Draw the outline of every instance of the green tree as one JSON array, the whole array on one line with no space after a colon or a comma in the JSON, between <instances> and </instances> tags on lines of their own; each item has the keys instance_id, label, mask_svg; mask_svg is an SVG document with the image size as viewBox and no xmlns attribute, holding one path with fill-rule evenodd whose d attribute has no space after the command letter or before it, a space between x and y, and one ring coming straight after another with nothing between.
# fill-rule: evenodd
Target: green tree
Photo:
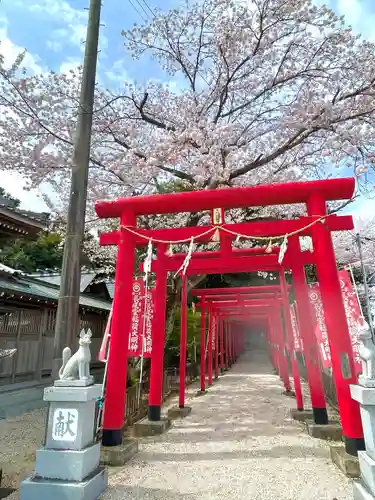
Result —
<instances>
[{"instance_id":1,"label":"green tree","mask_svg":"<svg viewBox=\"0 0 375 500\"><path fill-rule=\"evenodd\" d=\"M165 348L165 366L179 366L180 346L180 330L181 326L180 317L180 308L176 313L172 334L169 335ZM187 346L188 344L187 355L188 361L194 361L195 349L200 352L200 312L196 311L195 313L189 308L187 318Z\"/></svg>"},{"instance_id":2,"label":"green tree","mask_svg":"<svg viewBox=\"0 0 375 500\"><path fill-rule=\"evenodd\" d=\"M3 188L0 185L0 199L2 198L12 201L14 206L17 207L21 206L20 205L20 200L16 198L15 198Z\"/></svg>"},{"instance_id":3,"label":"green tree","mask_svg":"<svg viewBox=\"0 0 375 500\"><path fill-rule=\"evenodd\" d=\"M49 270L54 271L61 270L63 250L63 236L58 233L41 232L35 241L28 241L24 239L19 239L14 242L6 243L0 250L0 261L7 266L29 273Z\"/></svg>"}]
</instances>

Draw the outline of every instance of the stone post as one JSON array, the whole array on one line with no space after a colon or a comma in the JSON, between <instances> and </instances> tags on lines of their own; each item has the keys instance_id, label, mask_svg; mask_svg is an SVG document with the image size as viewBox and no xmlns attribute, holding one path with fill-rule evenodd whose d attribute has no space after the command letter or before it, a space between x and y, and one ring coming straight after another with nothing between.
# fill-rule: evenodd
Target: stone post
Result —
<instances>
[{"instance_id":1,"label":"stone post","mask_svg":"<svg viewBox=\"0 0 375 500\"><path fill-rule=\"evenodd\" d=\"M44 400L49 402L49 407L45 448L36 451L36 465L34 475L21 483L20 500L35 500L43 498L50 498L56 500L62 500L68 498L72 500L78 499L93 500L98 498L106 488L108 483L107 471L104 467L100 467L100 443L96 443L96 413L97 399L101 397L102 391L102 385L94 385L86 387L49 387L44 390Z\"/></svg>"},{"instance_id":2,"label":"stone post","mask_svg":"<svg viewBox=\"0 0 375 500\"><path fill-rule=\"evenodd\" d=\"M97 442L97 419L99 404L102 398L102 385L94 385L93 379L89 372L90 354L89 348L91 333L81 332L79 351L72 356L69 348L65 348L63 354L63 366L60 370L60 379L55 382L54 386L46 388L44 392L44 400L49 403L45 444L43 449L37 450L35 471L32 476L21 483L20 492L20 500L38 500L42 499L65 500L95 500L104 492L108 484L108 474L106 469L100 465L100 442Z\"/></svg>"},{"instance_id":3,"label":"stone post","mask_svg":"<svg viewBox=\"0 0 375 500\"><path fill-rule=\"evenodd\" d=\"M365 443L365 451L358 451L358 456L361 476L360 480L355 481L353 485L354 500L368 500L375 499L375 347L369 326L365 323L359 333L359 337L361 341L359 352L362 362L362 373L358 378L358 385L351 385L350 390L352 399L359 403Z\"/></svg>"}]
</instances>

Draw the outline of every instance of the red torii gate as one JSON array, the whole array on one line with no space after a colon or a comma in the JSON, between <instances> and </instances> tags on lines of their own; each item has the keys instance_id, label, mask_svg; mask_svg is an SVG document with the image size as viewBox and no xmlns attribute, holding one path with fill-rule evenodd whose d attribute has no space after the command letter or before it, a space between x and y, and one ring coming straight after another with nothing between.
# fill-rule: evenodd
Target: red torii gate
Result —
<instances>
[{"instance_id":1,"label":"red torii gate","mask_svg":"<svg viewBox=\"0 0 375 500\"><path fill-rule=\"evenodd\" d=\"M304 342L309 348L305 357L311 396L311 400L315 424L328 424L328 419L322 379L318 363L318 355L313 326L308 317L310 310L307 287L304 272L304 265L314 263L313 256L308 252L302 253L295 248L292 253L287 251L282 265L293 267L293 273L299 273L296 277L299 287L296 291L299 295L298 307L301 305L301 314L307 314L304 318ZM194 252L186 274L211 274L222 273L225 265L225 272L246 272L257 270L280 271L280 265L277 260L278 248L270 248L266 254L266 248L255 248L232 252L226 247L225 259L222 252ZM161 384L156 382L162 377L163 353L157 354L160 359L157 365L154 357L151 367L151 372L149 420L160 420L160 410L161 406L153 405L153 402L161 404ZM181 321L181 343L182 347L180 351L180 399L179 403L180 409L184 407L185 381L186 328L185 321ZM181 266L186 256L182 254L175 254L164 259L163 268L169 271L177 271ZM281 357L282 376L287 392L289 383L286 374L286 363ZM212 368L211 343L209 340L209 385L212 385ZM184 294L181 304L183 319L186 315L186 298ZM298 370L296 358L293 362L293 372L295 377ZM215 376L218 377L218 360L215 358ZM291 329L291 322L287 321L288 335ZM154 260L153 266L156 270L158 262ZM280 328L277 320L274 328ZM347 224L347 218L339 218L344 219L343 223ZM156 406L157 412L153 411ZM303 408L301 402L299 407Z\"/></svg>"},{"instance_id":2,"label":"red torii gate","mask_svg":"<svg viewBox=\"0 0 375 500\"><path fill-rule=\"evenodd\" d=\"M225 259L225 268L227 272L244 272L252 270L280 270L280 266L277 260L277 255L267 254L265 248L254 248L232 253L223 259L220 252L194 252L187 273L191 274L214 274L222 272ZM308 379L314 398L312 398L312 406L314 414L314 419L317 424L327 424L328 421L322 383L316 356L314 365L310 365L309 375ZM186 346L186 319L187 315L186 304L186 281L184 280L182 289L181 312L180 371L180 388L179 407L184 409L185 397ZM152 412L153 407L151 403L161 401L160 383L155 384L151 382L149 399L150 405L149 420L160 420L160 405L156 414ZM169 271L177 271L181 266L183 260L186 256L182 254L175 254L166 259L165 268ZM290 385L285 354L280 352L278 356L280 360L281 374L285 386L286 392L290 392ZM212 386L212 356L213 342L209 339L208 346L209 375L208 384ZM300 384L296 359L293 359L293 375L296 379L296 391L299 396ZM156 363L151 364L151 381L155 381L162 377L162 369L152 370ZM301 255L302 265L313 262L311 254ZM218 347L217 345L215 360L215 377L218 378ZM280 331L281 325L281 318L273 318L275 328ZM298 400L298 408L302 410L302 395ZM222 338L222 327L220 323L220 338ZM207 254L216 258L207 259ZM311 366L315 366L315 372L311 371ZM223 367L223 357L219 362ZM274 254L276 249L269 249ZM284 260L288 263L288 255ZM153 266L158 266L156 261ZM159 365L164 365L161 360ZM219 260L220 265L216 264ZM311 344L316 347L315 343Z\"/></svg>"},{"instance_id":3,"label":"red torii gate","mask_svg":"<svg viewBox=\"0 0 375 500\"><path fill-rule=\"evenodd\" d=\"M273 319L278 323L274 326L278 333L280 345L286 343L290 355L297 405L297 410L303 410L303 401L297 360L294 354L294 341L290 315L289 303L287 293L287 286L282 272L281 275L281 286L269 286L232 288L193 290L192 294L201 298L200 304L202 316L204 317L205 311L205 305L207 301L228 312L234 310L246 308L249 303L253 306L260 306L264 304L264 308L273 311ZM284 352L280 350L279 355L279 370L287 393L290 392L290 385L287 361ZM282 328L280 324L281 319L274 308L281 299L284 312L286 335L286 342L280 336L282 333ZM201 359L201 391L205 391L205 358ZM205 341L203 326L206 320L202 320L201 343ZM231 290L239 292L236 295L230 295ZM234 296L238 298L235 300L229 300L227 299ZM246 300L245 297L253 298L253 300ZM263 297L263 301L259 301L259 297ZM274 359L273 352L270 357ZM210 378L210 365L209 367L209 380ZM270 297L267 302L266 296ZM273 310L269 307L273 305ZM253 294L248 293L252 290ZM226 296L223 292L227 292Z\"/></svg>"},{"instance_id":4,"label":"red torii gate","mask_svg":"<svg viewBox=\"0 0 375 500\"><path fill-rule=\"evenodd\" d=\"M352 228L352 222L347 217L348 225L342 228L343 217L327 216L326 202L332 200L347 200L353 196L355 179L341 179L239 188L234 188L123 198L110 201L100 201L95 204L98 217L120 217L120 230L102 239L103 243L118 244L118 250L111 336L111 347L108 363L108 375L104 421L103 444L114 445L122 443L122 434L127 364L127 353L128 333L131 322L131 287L135 257L134 248L152 238L158 245L158 274L163 268L159 260L168 243L176 243L182 240L206 241L217 231L218 226L153 230L136 229L136 216L143 215L177 213L182 209L186 212L197 212L203 210L223 209L298 203L306 203L308 217L290 221L220 225L220 229L225 235L224 241L229 241L239 234L245 237L256 236L270 237L282 234L287 235L292 233L311 234L313 239L314 255L324 308L344 437L347 452L354 454L364 447L362 427L357 403L351 399L349 387L356 379L348 329L330 232L334 230ZM158 351L165 333L155 331L155 346ZM158 287L165 298L165 279ZM231 252L227 245L223 245L223 253ZM298 239L290 237L289 241L298 243ZM219 272L225 272L225 265Z\"/></svg>"}]
</instances>

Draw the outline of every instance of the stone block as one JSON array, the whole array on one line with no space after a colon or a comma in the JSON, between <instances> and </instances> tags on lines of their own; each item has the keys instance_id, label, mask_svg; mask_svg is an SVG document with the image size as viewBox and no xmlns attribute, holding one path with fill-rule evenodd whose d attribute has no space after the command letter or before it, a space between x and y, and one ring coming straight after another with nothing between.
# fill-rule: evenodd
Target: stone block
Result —
<instances>
[{"instance_id":1,"label":"stone block","mask_svg":"<svg viewBox=\"0 0 375 500\"><path fill-rule=\"evenodd\" d=\"M175 420L184 418L188 416L191 412L191 407L184 407L182 408L177 407L170 409L168 412L168 418L172 420Z\"/></svg>"},{"instance_id":2,"label":"stone block","mask_svg":"<svg viewBox=\"0 0 375 500\"><path fill-rule=\"evenodd\" d=\"M108 472L103 466L98 469L82 482L61 481L44 479L37 476L32 476L21 483L20 488L20 500L38 500L42 499L55 500L97 500L108 486Z\"/></svg>"},{"instance_id":3,"label":"stone block","mask_svg":"<svg viewBox=\"0 0 375 500\"><path fill-rule=\"evenodd\" d=\"M359 463L361 475L362 480L367 487L371 492L373 494L375 494L375 461L364 451L359 451L358 454Z\"/></svg>"},{"instance_id":4,"label":"stone block","mask_svg":"<svg viewBox=\"0 0 375 500\"><path fill-rule=\"evenodd\" d=\"M340 423L336 422L331 422L327 424L323 425L319 424L314 424L316 423L310 421L306 421L307 431L310 436L316 438L331 441L342 441L342 429Z\"/></svg>"},{"instance_id":5,"label":"stone block","mask_svg":"<svg viewBox=\"0 0 375 500\"><path fill-rule=\"evenodd\" d=\"M207 390L201 391L203 390L199 390L195 395L195 397L200 397L207 394L208 392Z\"/></svg>"},{"instance_id":6,"label":"stone block","mask_svg":"<svg viewBox=\"0 0 375 500\"><path fill-rule=\"evenodd\" d=\"M102 396L102 384L97 384L86 387L57 387L53 386L45 388L44 393L44 401L51 402L85 402L95 400Z\"/></svg>"},{"instance_id":7,"label":"stone block","mask_svg":"<svg viewBox=\"0 0 375 500\"><path fill-rule=\"evenodd\" d=\"M97 402L94 400L82 402L70 402L66 401L60 402L51 402L48 415L47 431L45 447L49 449L75 450L79 450L83 449L94 442L94 437L96 429L96 422L95 418ZM87 390L84 388L79 391Z\"/></svg>"},{"instance_id":8,"label":"stone block","mask_svg":"<svg viewBox=\"0 0 375 500\"><path fill-rule=\"evenodd\" d=\"M353 456L346 453L344 446L330 446L330 453L332 462L348 477L352 478L356 478L360 477L360 471L359 462L358 458Z\"/></svg>"},{"instance_id":9,"label":"stone block","mask_svg":"<svg viewBox=\"0 0 375 500\"><path fill-rule=\"evenodd\" d=\"M45 478L56 479L70 481L81 481L90 475L93 470L97 470L100 464L100 442L83 450L60 450L42 449L36 451L36 465L35 469L36 475Z\"/></svg>"},{"instance_id":10,"label":"stone block","mask_svg":"<svg viewBox=\"0 0 375 500\"><path fill-rule=\"evenodd\" d=\"M159 421L150 421L147 418L135 423L133 427L133 435L140 438L145 437L163 434L170 428L171 424L170 419L162 419Z\"/></svg>"},{"instance_id":11,"label":"stone block","mask_svg":"<svg viewBox=\"0 0 375 500\"><path fill-rule=\"evenodd\" d=\"M122 466L134 456L138 451L138 441L129 439L130 440L124 440L121 445L108 447L102 446L100 453L100 460L102 465L115 466Z\"/></svg>"},{"instance_id":12,"label":"stone block","mask_svg":"<svg viewBox=\"0 0 375 500\"><path fill-rule=\"evenodd\" d=\"M17 491L13 488L1 488L0 486L0 500L5 499L15 491Z\"/></svg>"},{"instance_id":13,"label":"stone block","mask_svg":"<svg viewBox=\"0 0 375 500\"><path fill-rule=\"evenodd\" d=\"M350 385L350 390L352 399L353 399L362 405L369 406L374 406L375 404L375 392L374 388L359 386L361 385Z\"/></svg>"},{"instance_id":14,"label":"stone block","mask_svg":"<svg viewBox=\"0 0 375 500\"><path fill-rule=\"evenodd\" d=\"M308 420L313 420L313 410L308 409L302 410L292 409L290 412L292 418L297 421L304 422Z\"/></svg>"},{"instance_id":15,"label":"stone block","mask_svg":"<svg viewBox=\"0 0 375 500\"><path fill-rule=\"evenodd\" d=\"M290 390L291 391L284 391L282 394L287 397L294 398L295 398L295 392Z\"/></svg>"},{"instance_id":16,"label":"stone block","mask_svg":"<svg viewBox=\"0 0 375 500\"><path fill-rule=\"evenodd\" d=\"M360 403L360 410L366 450L368 455L375 460L375 389L373 388L363 387L359 385L351 385L350 388L352 398Z\"/></svg>"},{"instance_id":17,"label":"stone block","mask_svg":"<svg viewBox=\"0 0 375 500\"><path fill-rule=\"evenodd\" d=\"M353 484L353 496L354 500L375 500L375 496L372 495L361 481L354 481Z\"/></svg>"},{"instance_id":18,"label":"stone block","mask_svg":"<svg viewBox=\"0 0 375 500\"><path fill-rule=\"evenodd\" d=\"M90 376L90 378L83 380L71 380L65 379L61 380L59 379L54 382L54 386L57 387L86 387L94 385L94 377Z\"/></svg>"}]
</instances>

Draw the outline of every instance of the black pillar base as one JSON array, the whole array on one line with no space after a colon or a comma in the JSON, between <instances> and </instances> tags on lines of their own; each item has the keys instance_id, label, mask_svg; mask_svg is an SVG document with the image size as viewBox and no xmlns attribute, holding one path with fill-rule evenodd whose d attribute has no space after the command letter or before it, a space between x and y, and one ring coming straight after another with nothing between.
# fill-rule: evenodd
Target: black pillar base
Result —
<instances>
[{"instance_id":1,"label":"black pillar base","mask_svg":"<svg viewBox=\"0 0 375 500\"><path fill-rule=\"evenodd\" d=\"M304 410L303 406L302 408L297 408L297 411L301 412L305 411Z\"/></svg>"},{"instance_id":2,"label":"black pillar base","mask_svg":"<svg viewBox=\"0 0 375 500\"><path fill-rule=\"evenodd\" d=\"M148 408L148 420L151 421L160 421L161 419L161 407L159 406L154 406L150 405Z\"/></svg>"},{"instance_id":3,"label":"black pillar base","mask_svg":"<svg viewBox=\"0 0 375 500\"><path fill-rule=\"evenodd\" d=\"M363 438L349 438L345 436L344 435L345 452L352 456L358 456L358 451L362 451L365 450L365 443Z\"/></svg>"},{"instance_id":4,"label":"black pillar base","mask_svg":"<svg viewBox=\"0 0 375 500\"><path fill-rule=\"evenodd\" d=\"M117 446L122 444L123 438L123 429L119 429L113 430L104 429L103 431L102 440L102 445L105 446Z\"/></svg>"},{"instance_id":5,"label":"black pillar base","mask_svg":"<svg viewBox=\"0 0 375 500\"><path fill-rule=\"evenodd\" d=\"M328 423L328 418L327 409L325 408L313 408L313 413L314 423L320 425L327 425Z\"/></svg>"}]
</instances>

